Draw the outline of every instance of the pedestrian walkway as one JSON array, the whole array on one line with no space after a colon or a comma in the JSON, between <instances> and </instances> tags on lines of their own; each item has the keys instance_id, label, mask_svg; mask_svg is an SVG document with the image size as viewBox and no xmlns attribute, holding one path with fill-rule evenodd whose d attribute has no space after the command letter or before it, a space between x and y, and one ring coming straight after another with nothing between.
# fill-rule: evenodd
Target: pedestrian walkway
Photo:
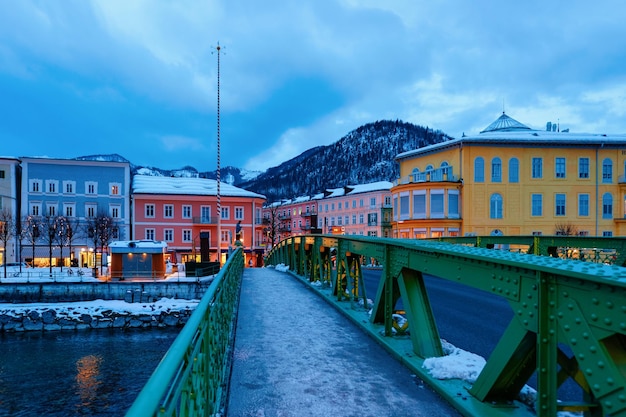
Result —
<instances>
[{"instance_id":1,"label":"pedestrian walkway","mask_svg":"<svg viewBox=\"0 0 626 417\"><path fill-rule=\"evenodd\" d=\"M243 277L227 413L228 417L241 417L352 416L356 417L413 416L460 416L455 410L411 372L388 354L385 350L342 315L290 274L276 271L271 268L246 268Z\"/></svg>"}]
</instances>

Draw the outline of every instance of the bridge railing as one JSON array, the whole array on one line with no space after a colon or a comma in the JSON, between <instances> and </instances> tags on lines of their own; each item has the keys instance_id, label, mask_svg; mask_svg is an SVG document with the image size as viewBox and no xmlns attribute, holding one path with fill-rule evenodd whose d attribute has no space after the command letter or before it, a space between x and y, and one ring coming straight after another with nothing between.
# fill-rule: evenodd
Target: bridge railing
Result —
<instances>
[{"instance_id":1,"label":"bridge railing","mask_svg":"<svg viewBox=\"0 0 626 417\"><path fill-rule=\"evenodd\" d=\"M125 417L168 416L184 417L189 416L208 416L220 414L224 406L228 377L230 373L228 354L234 334L234 321L244 264L242 249L238 248L232 253L224 267L220 270L191 316L128 411Z\"/></svg>"},{"instance_id":2,"label":"bridge railing","mask_svg":"<svg viewBox=\"0 0 626 417\"><path fill-rule=\"evenodd\" d=\"M483 240L485 247L475 243L454 244L436 241L314 235L289 237L274 247L267 259L267 264L284 264L313 288L323 288L327 283L332 290L329 295L317 291L439 392L466 416L526 416L555 417L559 411L581 412L585 416L626 416L626 268L603 262L598 263L500 250L494 245L521 244L517 242ZM436 380L423 366L426 359L445 356L424 279L426 274L485 291L507 301L513 313L513 317L474 383ZM362 259L375 259L383 267L374 305L368 307L361 271ZM402 301L411 338L394 336L394 309L398 299ZM532 253L555 247L575 247L572 240L549 240L541 242L531 237L527 243ZM566 381L579 387L582 399L573 401L559 401L558 390ZM537 387L536 402L531 405L520 402L522 391L531 378L536 378ZM355 311L355 300L362 302L367 310L372 306L371 315ZM582 248L599 247L607 243L585 240ZM618 259L623 255L622 242L616 239L614 250Z\"/></svg>"}]
</instances>

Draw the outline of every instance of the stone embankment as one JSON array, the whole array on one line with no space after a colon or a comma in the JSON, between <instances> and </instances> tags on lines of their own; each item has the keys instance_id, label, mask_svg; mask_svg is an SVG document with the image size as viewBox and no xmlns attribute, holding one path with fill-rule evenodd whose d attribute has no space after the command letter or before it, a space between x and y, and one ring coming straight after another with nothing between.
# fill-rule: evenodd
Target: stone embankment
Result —
<instances>
[{"instance_id":1,"label":"stone embankment","mask_svg":"<svg viewBox=\"0 0 626 417\"><path fill-rule=\"evenodd\" d=\"M0 314L0 332L39 331L72 330L114 328L154 328L174 326L183 326L187 321L193 310L188 309L177 311L161 312L157 314L138 314L108 310L93 316L87 313L82 313L75 316L60 315L53 308L40 312L36 310L29 310L15 314Z\"/></svg>"}]
</instances>

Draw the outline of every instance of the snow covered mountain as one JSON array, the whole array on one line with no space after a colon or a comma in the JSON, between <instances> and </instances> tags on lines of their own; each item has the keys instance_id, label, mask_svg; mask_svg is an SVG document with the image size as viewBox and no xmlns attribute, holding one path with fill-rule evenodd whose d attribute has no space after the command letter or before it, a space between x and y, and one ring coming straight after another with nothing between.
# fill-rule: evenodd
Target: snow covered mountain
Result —
<instances>
[{"instance_id":1,"label":"snow covered mountain","mask_svg":"<svg viewBox=\"0 0 626 417\"><path fill-rule=\"evenodd\" d=\"M314 147L276 167L272 167L265 172L249 171L230 166L221 168L220 181L267 196L268 202L291 198L317 194L329 188L383 181L393 181L399 177L398 166L394 159L399 153L451 139L448 135L440 131L400 121L383 120L361 126L331 145ZM200 172L193 167L187 166L174 170L166 170L153 167L136 166L130 163L132 174L175 177L196 177L216 179L216 171ZM131 162L117 154L109 155L93 155L76 158L82 160L90 160Z\"/></svg>"}]
</instances>

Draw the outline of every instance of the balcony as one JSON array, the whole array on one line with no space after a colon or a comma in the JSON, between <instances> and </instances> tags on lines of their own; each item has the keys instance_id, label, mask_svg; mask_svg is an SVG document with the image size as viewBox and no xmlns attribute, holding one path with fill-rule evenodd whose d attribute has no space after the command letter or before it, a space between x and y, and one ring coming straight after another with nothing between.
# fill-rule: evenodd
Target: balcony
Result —
<instances>
[{"instance_id":1,"label":"balcony","mask_svg":"<svg viewBox=\"0 0 626 417\"><path fill-rule=\"evenodd\" d=\"M194 224L217 224L217 217L211 216L201 216L199 217L193 217L192 220Z\"/></svg>"},{"instance_id":2,"label":"balcony","mask_svg":"<svg viewBox=\"0 0 626 417\"><path fill-rule=\"evenodd\" d=\"M407 176L394 181L394 186L412 183L437 182L456 182L461 181L459 177L453 174L452 167L448 166L428 171L413 173Z\"/></svg>"},{"instance_id":3,"label":"balcony","mask_svg":"<svg viewBox=\"0 0 626 417\"><path fill-rule=\"evenodd\" d=\"M300 215L303 217L308 217L312 216L317 215L317 211L315 210L309 210L304 212Z\"/></svg>"}]
</instances>

